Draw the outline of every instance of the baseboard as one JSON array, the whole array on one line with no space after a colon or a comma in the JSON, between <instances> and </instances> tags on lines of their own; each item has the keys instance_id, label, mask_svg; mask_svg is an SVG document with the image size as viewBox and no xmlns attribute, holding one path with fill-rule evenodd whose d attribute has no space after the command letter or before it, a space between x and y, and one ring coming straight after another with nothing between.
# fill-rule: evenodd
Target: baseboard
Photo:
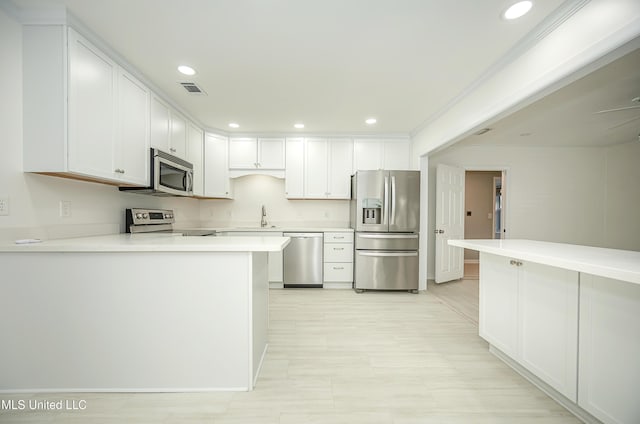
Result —
<instances>
[{"instance_id":1,"label":"baseboard","mask_svg":"<svg viewBox=\"0 0 640 424\"><path fill-rule=\"evenodd\" d=\"M518 373L570 412L585 423L590 424L603 424L602 422L585 410L553 388L539 378L503 352L492 345L489 346L489 351L504 362Z\"/></svg>"}]
</instances>

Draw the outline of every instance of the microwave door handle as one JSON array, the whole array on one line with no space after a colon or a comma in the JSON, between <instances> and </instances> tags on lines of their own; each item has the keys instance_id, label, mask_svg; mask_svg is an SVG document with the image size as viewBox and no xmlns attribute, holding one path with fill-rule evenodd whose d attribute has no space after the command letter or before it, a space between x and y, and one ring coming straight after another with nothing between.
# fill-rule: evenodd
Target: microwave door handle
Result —
<instances>
[{"instance_id":1,"label":"microwave door handle","mask_svg":"<svg viewBox=\"0 0 640 424\"><path fill-rule=\"evenodd\" d=\"M186 191L190 193L193 191L193 187L192 174L189 172L188 171L185 175L186 181L187 182Z\"/></svg>"}]
</instances>

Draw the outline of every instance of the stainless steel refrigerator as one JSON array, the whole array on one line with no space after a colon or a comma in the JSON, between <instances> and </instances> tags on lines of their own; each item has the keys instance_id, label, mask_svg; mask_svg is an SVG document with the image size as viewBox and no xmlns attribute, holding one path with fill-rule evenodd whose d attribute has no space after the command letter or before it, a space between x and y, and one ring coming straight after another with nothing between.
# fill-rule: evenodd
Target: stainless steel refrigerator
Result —
<instances>
[{"instance_id":1,"label":"stainless steel refrigerator","mask_svg":"<svg viewBox=\"0 0 640 424\"><path fill-rule=\"evenodd\" d=\"M420 184L420 171L404 171L380 170L378 171L359 171L351 177L351 196L350 215L351 228L355 229L354 282L354 289L359 292L366 290L406 290L418 292L418 267Z\"/></svg>"}]
</instances>

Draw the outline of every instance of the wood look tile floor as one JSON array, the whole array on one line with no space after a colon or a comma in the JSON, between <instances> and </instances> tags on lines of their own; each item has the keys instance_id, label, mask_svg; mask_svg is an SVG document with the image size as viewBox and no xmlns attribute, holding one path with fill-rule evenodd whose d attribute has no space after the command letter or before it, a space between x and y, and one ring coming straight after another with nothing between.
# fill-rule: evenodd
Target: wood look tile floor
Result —
<instances>
[{"instance_id":1,"label":"wood look tile floor","mask_svg":"<svg viewBox=\"0 0 640 424\"><path fill-rule=\"evenodd\" d=\"M253 392L223 393L135 393L0 395L0 399L67 399L86 400L86 410L76 412L48 412L0 411L0 423L182 423L355 424L510 423L580 423L576 418L488 352L487 344L477 335L477 325L431 293L371 292L357 294L350 290L289 289L270 291L270 346L257 386Z\"/></svg>"}]
</instances>

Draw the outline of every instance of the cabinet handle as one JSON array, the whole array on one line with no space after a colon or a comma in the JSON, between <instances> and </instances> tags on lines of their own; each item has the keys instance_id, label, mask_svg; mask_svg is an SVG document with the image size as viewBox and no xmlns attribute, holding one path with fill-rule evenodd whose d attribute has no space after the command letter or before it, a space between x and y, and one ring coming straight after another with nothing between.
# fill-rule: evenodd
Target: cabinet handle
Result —
<instances>
[{"instance_id":1,"label":"cabinet handle","mask_svg":"<svg viewBox=\"0 0 640 424\"><path fill-rule=\"evenodd\" d=\"M510 265L521 266L524 264L520 261L512 260L510 260Z\"/></svg>"},{"instance_id":2,"label":"cabinet handle","mask_svg":"<svg viewBox=\"0 0 640 424\"><path fill-rule=\"evenodd\" d=\"M337 250L344 250L344 248L342 247L335 247L332 249Z\"/></svg>"},{"instance_id":3,"label":"cabinet handle","mask_svg":"<svg viewBox=\"0 0 640 424\"><path fill-rule=\"evenodd\" d=\"M344 270L344 267L335 267L334 265L333 269L336 270Z\"/></svg>"},{"instance_id":4,"label":"cabinet handle","mask_svg":"<svg viewBox=\"0 0 640 424\"><path fill-rule=\"evenodd\" d=\"M334 236L334 239L343 239L346 237L342 236Z\"/></svg>"},{"instance_id":5,"label":"cabinet handle","mask_svg":"<svg viewBox=\"0 0 640 424\"><path fill-rule=\"evenodd\" d=\"M117 169L114 170L115 174L116 173L124 174L125 172L125 170L117 168Z\"/></svg>"},{"instance_id":6,"label":"cabinet handle","mask_svg":"<svg viewBox=\"0 0 640 424\"><path fill-rule=\"evenodd\" d=\"M175 153L176 151L176 149L174 148L170 148L170 152Z\"/></svg>"}]
</instances>

